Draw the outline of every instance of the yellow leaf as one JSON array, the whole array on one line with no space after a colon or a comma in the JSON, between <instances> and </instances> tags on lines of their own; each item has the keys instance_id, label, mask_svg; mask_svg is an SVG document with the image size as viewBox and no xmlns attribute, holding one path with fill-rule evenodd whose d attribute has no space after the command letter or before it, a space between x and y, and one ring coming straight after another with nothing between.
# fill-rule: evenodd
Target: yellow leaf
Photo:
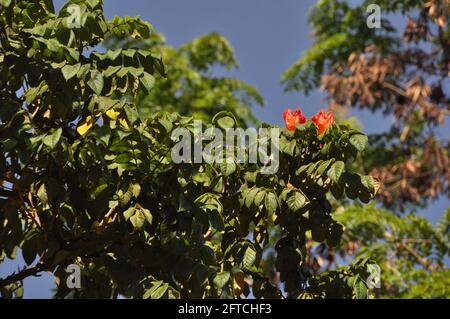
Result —
<instances>
[{"instance_id":1,"label":"yellow leaf","mask_svg":"<svg viewBox=\"0 0 450 319\"><path fill-rule=\"evenodd\" d=\"M119 112L118 112L111 108L107 112L106 110L106 114L110 119L115 120L116 120L117 116L121 113Z\"/></svg>"},{"instance_id":2,"label":"yellow leaf","mask_svg":"<svg viewBox=\"0 0 450 319\"><path fill-rule=\"evenodd\" d=\"M121 118L120 117L119 122L123 127L128 128L129 128L129 126L125 118Z\"/></svg>"},{"instance_id":3,"label":"yellow leaf","mask_svg":"<svg viewBox=\"0 0 450 319\"><path fill-rule=\"evenodd\" d=\"M77 127L77 132L81 135L85 135L93 125L95 121L93 117L92 116L88 116L84 122Z\"/></svg>"}]
</instances>

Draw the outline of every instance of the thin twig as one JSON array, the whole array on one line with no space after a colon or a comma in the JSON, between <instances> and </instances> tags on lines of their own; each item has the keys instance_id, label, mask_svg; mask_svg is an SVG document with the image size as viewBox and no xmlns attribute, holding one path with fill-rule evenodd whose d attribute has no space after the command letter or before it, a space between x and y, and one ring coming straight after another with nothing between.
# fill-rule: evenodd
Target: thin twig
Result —
<instances>
[{"instance_id":1,"label":"thin twig","mask_svg":"<svg viewBox=\"0 0 450 319\"><path fill-rule=\"evenodd\" d=\"M0 279L0 287L3 287L16 282L21 281L30 276L37 276L38 273L45 270L46 265L43 263L38 263L35 267L26 268L16 273L14 273L10 275L3 279Z\"/></svg>"},{"instance_id":2,"label":"thin twig","mask_svg":"<svg viewBox=\"0 0 450 319\"><path fill-rule=\"evenodd\" d=\"M216 231L211 230L213 229L208 229L208 230L203 236L205 240L210 240L216 233Z\"/></svg>"},{"instance_id":3,"label":"thin twig","mask_svg":"<svg viewBox=\"0 0 450 319\"><path fill-rule=\"evenodd\" d=\"M30 205L32 209L31 215L32 213L32 219L35 223L42 231L44 230L40 219L39 217L36 209L33 202L33 196L31 192L29 192L28 195L28 200Z\"/></svg>"},{"instance_id":4,"label":"thin twig","mask_svg":"<svg viewBox=\"0 0 450 319\"><path fill-rule=\"evenodd\" d=\"M435 269L431 263L427 259L423 257L414 249L408 245L404 243L400 243L399 245L398 243L398 247L403 248L409 252L412 256L416 258L416 259L422 266L430 271L434 271Z\"/></svg>"}]
</instances>

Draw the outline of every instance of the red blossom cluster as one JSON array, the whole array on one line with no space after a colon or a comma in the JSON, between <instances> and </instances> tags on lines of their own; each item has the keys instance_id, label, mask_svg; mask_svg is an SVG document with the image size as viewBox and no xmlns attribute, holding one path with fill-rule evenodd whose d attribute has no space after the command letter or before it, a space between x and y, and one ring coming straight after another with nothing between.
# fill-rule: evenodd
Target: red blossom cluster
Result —
<instances>
[{"instance_id":1,"label":"red blossom cluster","mask_svg":"<svg viewBox=\"0 0 450 319\"><path fill-rule=\"evenodd\" d=\"M291 131L295 131L297 123L301 124L306 123L307 119L302 113L301 109L296 109L293 113L291 109L286 109L283 113L283 118L286 124L286 128ZM311 118L311 120L318 128L318 133L323 134L326 130L334 121L334 116L332 112L325 113L325 111L321 109L318 113Z\"/></svg>"}]
</instances>

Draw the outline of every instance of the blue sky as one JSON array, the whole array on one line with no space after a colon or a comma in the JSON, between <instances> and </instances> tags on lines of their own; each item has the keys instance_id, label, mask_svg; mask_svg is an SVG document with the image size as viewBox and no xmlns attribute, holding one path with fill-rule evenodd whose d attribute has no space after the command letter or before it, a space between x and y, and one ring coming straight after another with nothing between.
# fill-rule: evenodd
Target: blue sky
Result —
<instances>
[{"instance_id":1,"label":"blue sky","mask_svg":"<svg viewBox=\"0 0 450 319\"><path fill-rule=\"evenodd\" d=\"M262 108L255 108L254 112L260 120L273 124L283 125L281 114L285 107L295 108L300 106L308 117L327 105L323 100L324 95L316 91L307 96L300 93L284 93L280 81L281 74L300 57L301 52L309 48L312 42L309 35L311 30L307 24L306 14L308 10L316 1L306 0L231 0L224 1L212 0L154 0L150 1L134 0L107 0L104 7L107 18L119 15L139 16L152 24L157 31L164 33L170 45L177 46L205 33L216 31L226 36L233 46L241 67L227 74L255 85L266 100L266 105ZM54 285L51 275L45 274L38 278L33 278L25 280L25 298L47 298L51 296L50 288ZM363 124L366 133L380 132L390 127L392 118L360 111L352 111L350 115L356 115ZM435 223L446 207L450 206L447 198L437 201L421 212ZM18 264L23 264L19 257L17 262L0 265L0 278L14 270ZM64 2L59 0L55 2L57 8L61 7ZM447 125L443 132L449 132Z\"/></svg>"}]
</instances>

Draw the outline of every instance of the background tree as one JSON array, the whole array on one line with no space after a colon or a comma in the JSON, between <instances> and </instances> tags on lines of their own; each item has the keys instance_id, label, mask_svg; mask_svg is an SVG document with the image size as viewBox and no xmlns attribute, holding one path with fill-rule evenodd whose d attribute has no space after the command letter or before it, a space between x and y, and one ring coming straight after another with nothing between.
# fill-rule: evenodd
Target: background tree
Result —
<instances>
[{"instance_id":1,"label":"background tree","mask_svg":"<svg viewBox=\"0 0 450 319\"><path fill-rule=\"evenodd\" d=\"M177 49L166 45L164 36L160 33L152 32L148 39L143 40L122 36L120 38L115 35L105 40L105 46L112 49L132 47L151 48L152 52L156 52L162 56L169 70L167 74L163 76L156 75L155 85L149 94L142 93L138 95L139 112L143 115L149 115L156 111L175 111L181 115L193 116L197 119L208 121L218 112L224 110L229 111L235 114L240 126L256 125L258 121L251 112L251 106L262 106L264 102L263 98L253 86L237 79L216 75L220 69L230 70L239 66L230 43L222 36L216 33L212 33L199 37Z\"/></svg>"},{"instance_id":2,"label":"background tree","mask_svg":"<svg viewBox=\"0 0 450 319\"><path fill-rule=\"evenodd\" d=\"M314 31L314 45L282 76L286 90L299 90L307 93L321 84L327 95L331 109L351 107L382 112L387 115L393 115L395 120L389 132L371 136L371 154L367 156L363 164L384 182L378 198L386 205L396 208L404 208L405 204L424 205L441 194L449 196L450 166L447 135L441 136L435 129L444 123L444 117L449 114L450 99L448 95L450 64L450 35L448 23L450 8L448 0L412 1L378 1L381 11L381 28L368 28L366 22L369 14L366 10L371 1L365 1L359 5L351 5L347 1L333 0L321 0L310 10L309 21ZM406 22L402 33L393 26L389 19L394 14L403 15Z\"/></svg>"},{"instance_id":3,"label":"background tree","mask_svg":"<svg viewBox=\"0 0 450 319\"><path fill-rule=\"evenodd\" d=\"M448 139L442 126L449 111L448 80L450 64L449 1L378 1L381 11L381 29L369 29L366 23L369 14L366 10L371 1L365 1L359 5L351 5L347 1L325 0L318 2L310 11L309 20L314 30L313 34L314 44L282 77L286 90L297 90L307 93L320 86L324 89L331 109L337 111L352 107L394 116L394 122L389 132L370 135L370 146L363 158L354 163L354 168L364 167L380 178L383 184L378 198L390 211L371 207L347 206L346 202L336 203L340 208L335 216L345 227L343 243L336 249L330 249L323 245L311 245L310 264L312 269L322 271L354 256L374 258L381 267L381 278L382 288L373 292L379 297L449 297L449 291L445 287L448 282L448 210L442 217L439 225L433 226L425 219L418 216L412 210L406 218L397 217L397 213L419 206L424 207L435 197L448 195L449 167ZM393 14L404 16L405 22L403 34L392 25Z\"/></svg>"},{"instance_id":4,"label":"background tree","mask_svg":"<svg viewBox=\"0 0 450 319\"><path fill-rule=\"evenodd\" d=\"M71 0L56 14L51 0L29 1L1 0L0 5L0 83L0 148L0 263L7 258L14 259L19 248L27 266L0 280L1 297L22 297L22 280L48 270L57 278L56 297L89 297L114 298L118 296L151 298L206 297L238 297L252 294L256 297L367 297L367 275L371 263L368 259L359 260L347 266L314 275L301 262L308 256L306 237L336 247L342 235L342 226L333 219L331 197L359 199L367 203L376 193L377 181L370 176L356 173L350 163L366 147L367 137L349 126L333 124L322 135L311 121L296 126L296 131L280 130L280 168L276 174L262 174L263 163L236 162L236 154L228 152L226 156L233 160L219 164L193 163L173 163L171 150L176 141L170 138L175 128L193 129L193 119L174 113L155 112L150 116L140 113L139 94L149 93L167 72L158 48L142 47L141 42L154 43L150 25L137 18L123 17L107 22L103 15L102 2L98 0ZM178 59L187 59L193 69L202 70L211 64L208 43L216 43L222 52L223 38L211 35L183 48ZM273 245L277 253L275 263L284 286L283 291L266 277L262 264L263 253ZM229 111L221 111L203 126L230 129L249 119L244 115L238 119ZM65 266L74 263L82 267L82 288L69 290L65 283ZM236 111L244 106L232 85L227 97ZM100 50L110 39L126 41L121 48ZM168 102L177 91L173 90L171 94L157 93ZM202 81L208 86L217 80L205 75ZM181 76L168 83L168 89L186 77ZM271 238L271 228L279 231L280 237ZM218 86L223 88L226 82L218 78ZM207 52L197 54L198 45ZM200 91L190 96L203 96Z\"/></svg>"},{"instance_id":5,"label":"background tree","mask_svg":"<svg viewBox=\"0 0 450 319\"><path fill-rule=\"evenodd\" d=\"M449 232L450 228L450 208L444 212L438 224L434 226L425 218L412 213L402 217L398 216L390 211L377 208L373 205L365 206L338 207L334 218L346 227L340 247L337 252L343 259L354 258L372 258L381 268L381 279L379 289L372 290L376 297L403 298L448 298L450 294L450 271L447 266L450 248ZM326 258L322 259L326 265Z\"/></svg>"}]
</instances>

